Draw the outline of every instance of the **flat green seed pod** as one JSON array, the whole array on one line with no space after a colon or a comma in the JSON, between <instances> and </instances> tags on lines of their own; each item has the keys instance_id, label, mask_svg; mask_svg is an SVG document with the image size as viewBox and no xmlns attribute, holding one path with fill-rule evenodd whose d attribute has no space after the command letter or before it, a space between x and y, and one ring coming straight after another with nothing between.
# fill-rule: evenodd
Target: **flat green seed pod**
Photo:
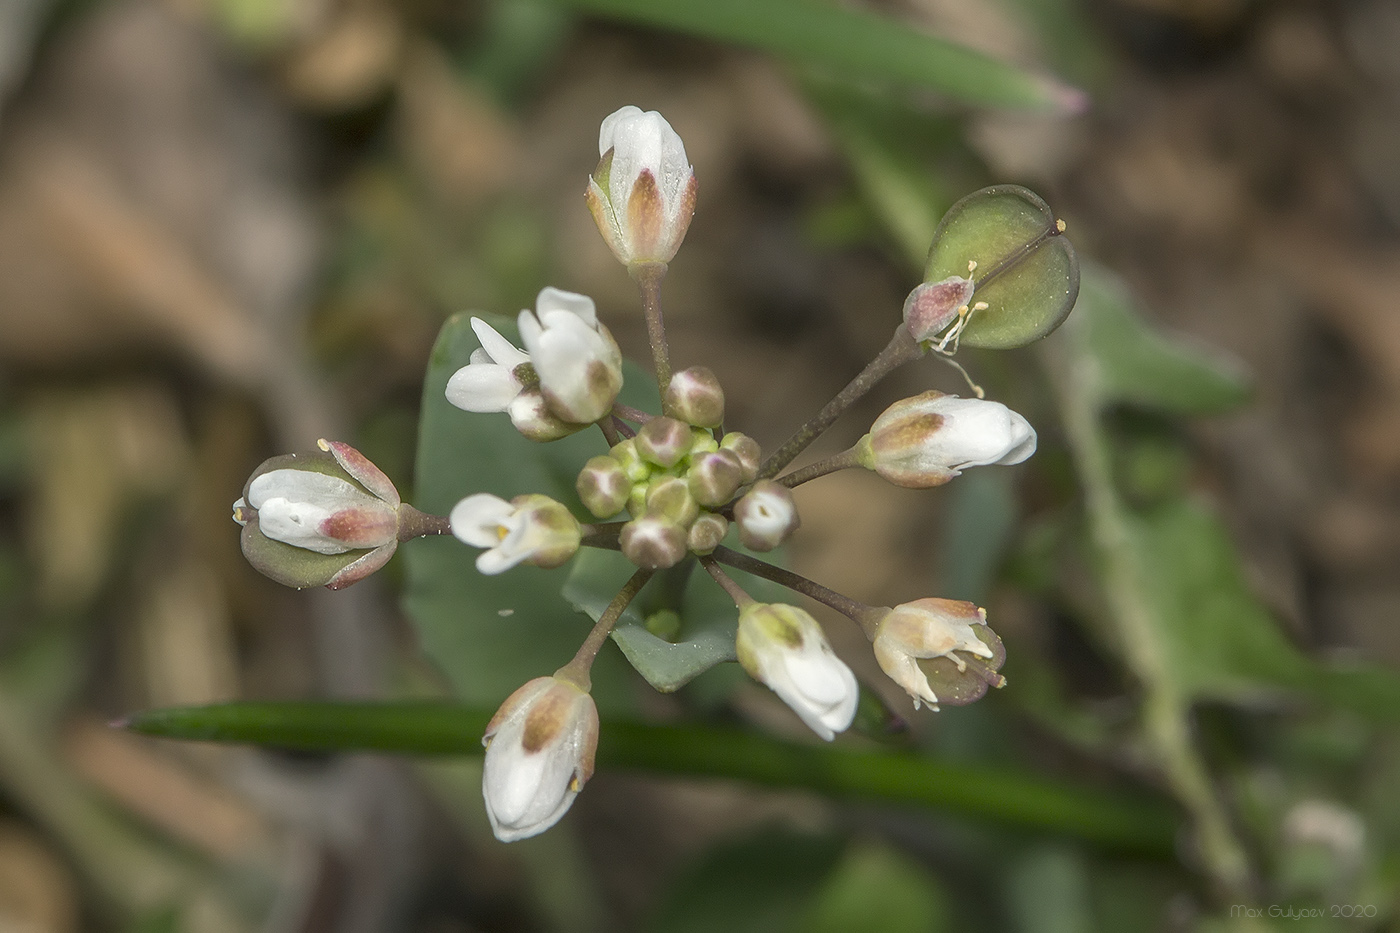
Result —
<instances>
[{"instance_id":1,"label":"flat green seed pod","mask_svg":"<svg viewBox=\"0 0 1400 933\"><path fill-rule=\"evenodd\" d=\"M924 276L926 282L936 282L952 276L969 276L969 262L976 263L971 275L975 285L970 315L958 338L962 344L982 348L1005 349L1023 346L1049 334L1066 318L1078 297L1079 271L1074 250L1047 204L1024 186L1002 185L981 189L962 198L949 209L936 229Z\"/></svg>"}]
</instances>

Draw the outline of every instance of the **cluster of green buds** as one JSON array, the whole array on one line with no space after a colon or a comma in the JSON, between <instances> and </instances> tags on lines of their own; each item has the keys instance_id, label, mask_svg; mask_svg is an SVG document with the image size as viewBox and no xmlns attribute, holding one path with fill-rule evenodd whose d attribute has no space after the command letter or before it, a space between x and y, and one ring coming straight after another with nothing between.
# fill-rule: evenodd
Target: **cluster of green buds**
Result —
<instances>
[{"instance_id":1,"label":"cluster of green buds","mask_svg":"<svg viewBox=\"0 0 1400 933\"><path fill-rule=\"evenodd\" d=\"M1023 345L1055 328L1072 306L1079 288L1073 251L1046 204L1026 189L1004 186L978 191L954 205L937 230L924 281L912 291L887 346L832 401L767 456L750 435L726 429L725 395L714 373L700 365L672 373L661 308L661 282L686 233L696 204L697 182L680 138L660 114L624 106L601 123L598 167L586 185L586 201L607 244L639 287L660 397L659 414L618 404L624 376L620 351L588 296L548 287L518 319L521 349L480 318L470 320L481 347L446 382L446 400L468 412L506 414L523 437L544 444L597 426L606 446L576 474L577 505L532 492L508 500L484 491L462 498L447 516L426 515L403 503L385 475L347 445L322 442L317 453L274 458L254 473L235 509L248 559L265 574L290 585L346 586L379 568L411 536L448 533L477 549L476 570L497 575L521 564L559 568L585 546L620 551L635 569L565 666L525 683L506 700L486 730L483 793L491 825L503 842L534 836L561 819L591 774L600 723L591 693L590 666L628 607L657 573L701 567L735 602L733 657L826 741L851 726L860 692L856 676L832 648L818 620L795 604L756 601L725 569L732 568L770 580L850 618L870 640L877 665L920 706L969 703L1002 683L1003 645L973 603L928 597L892 607L865 605L754 555L778 548L800 525L793 489L834 471L861 467L900 487L923 488L945 484L970 467L1017 464L1035 453L1036 433L1025 418L998 402L931 392L894 402L849 451L788 471L791 462L893 369L930 354L949 360L960 344L993 348Z\"/></svg>"}]
</instances>

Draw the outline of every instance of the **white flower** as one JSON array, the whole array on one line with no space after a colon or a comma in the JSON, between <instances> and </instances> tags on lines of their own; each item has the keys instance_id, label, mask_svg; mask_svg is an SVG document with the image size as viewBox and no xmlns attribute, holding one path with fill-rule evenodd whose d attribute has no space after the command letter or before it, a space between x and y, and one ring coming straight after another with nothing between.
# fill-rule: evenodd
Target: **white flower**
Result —
<instances>
[{"instance_id":1,"label":"white flower","mask_svg":"<svg viewBox=\"0 0 1400 933\"><path fill-rule=\"evenodd\" d=\"M694 211L697 184L680 138L660 114L628 105L605 118L600 128L599 149L601 160L589 182L586 201L605 240L620 261L628 265L638 262L670 262L681 244Z\"/></svg>"},{"instance_id":2,"label":"white flower","mask_svg":"<svg viewBox=\"0 0 1400 933\"><path fill-rule=\"evenodd\" d=\"M535 836L553 826L564 814L593 772L599 725L597 709L590 695L569 681L554 677L541 677L524 684L504 702L489 724L482 741L486 748L483 775L483 795L493 832L504 843Z\"/></svg>"},{"instance_id":3,"label":"white flower","mask_svg":"<svg viewBox=\"0 0 1400 933\"><path fill-rule=\"evenodd\" d=\"M256 511L259 531L266 537L325 555L341 554L354 549L377 548L397 539L397 510L342 478L310 470L283 467L255 476L249 484L246 497L235 504L236 517L245 517L243 509L249 506Z\"/></svg>"},{"instance_id":4,"label":"white flower","mask_svg":"<svg viewBox=\"0 0 1400 933\"><path fill-rule=\"evenodd\" d=\"M853 720L858 698L857 683L851 670L834 654L820 626L809 613L791 605L752 603L740 610L736 650L740 663L749 674L772 689L814 732L830 742L837 732L846 730Z\"/></svg>"},{"instance_id":5,"label":"white flower","mask_svg":"<svg viewBox=\"0 0 1400 933\"><path fill-rule=\"evenodd\" d=\"M473 352L468 365L457 370L449 379L445 393L449 402L455 406L471 412L505 412L525 387L517 371L519 367L530 362L530 356L514 346L483 320L473 317L470 323L482 346Z\"/></svg>"},{"instance_id":6,"label":"white flower","mask_svg":"<svg viewBox=\"0 0 1400 933\"><path fill-rule=\"evenodd\" d=\"M1036 451L1037 435L1025 418L998 402L976 399L965 399L932 391L894 403L880 416L856 448L860 463L898 486L920 488L944 484L968 467L998 464L1007 465L1022 462Z\"/></svg>"},{"instance_id":7,"label":"white flower","mask_svg":"<svg viewBox=\"0 0 1400 933\"><path fill-rule=\"evenodd\" d=\"M909 693L917 709L921 701L936 710L939 702L918 659L949 658L961 672L966 670L966 661L954 652L965 652L987 660L994 657L993 649L975 634L972 625L985 625L985 611L968 602L934 598L926 598L897 606L879 621L873 641L874 654L882 670Z\"/></svg>"},{"instance_id":8,"label":"white flower","mask_svg":"<svg viewBox=\"0 0 1400 933\"><path fill-rule=\"evenodd\" d=\"M620 351L608 330L598 321L593 301L586 296L546 286L537 297L535 312L521 311L519 318L520 335L538 376L541 391L551 411L565 421L580 424L593 423L609 412L623 382Z\"/></svg>"},{"instance_id":9,"label":"white flower","mask_svg":"<svg viewBox=\"0 0 1400 933\"><path fill-rule=\"evenodd\" d=\"M581 529L578 522L563 505L543 495L523 495L509 502L491 494L478 493L461 500L450 513L449 520L453 534L464 543L489 549L477 557L476 565L481 574L498 575L524 561L546 568L560 566L577 551L581 538Z\"/></svg>"}]
</instances>

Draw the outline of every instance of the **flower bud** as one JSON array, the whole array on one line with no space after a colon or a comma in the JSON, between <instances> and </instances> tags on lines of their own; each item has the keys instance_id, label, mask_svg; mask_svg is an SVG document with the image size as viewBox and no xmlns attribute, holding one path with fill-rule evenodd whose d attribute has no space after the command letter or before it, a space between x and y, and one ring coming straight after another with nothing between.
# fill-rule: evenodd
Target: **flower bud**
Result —
<instances>
[{"instance_id":1,"label":"flower bud","mask_svg":"<svg viewBox=\"0 0 1400 933\"><path fill-rule=\"evenodd\" d=\"M602 236L620 262L626 265L642 262L669 263L679 248L694 212L697 186L681 140L661 114L627 105L605 118L600 128L599 149L601 160L590 179L585 199Z\"/></svg>"},{"instance_id":2,"label":"flower bud","mask_svg":"<svg viewBox=\"0 0 1400 933\"><path fill-rule=\"evenodd\" d=\"M799 527L800 521L791 492L785 487L771 480L760 480L734 506L734 518L739 527L740 539L744 546L757 551L767 551L776 548Z\"/></svg>"},{"instance_id":3,"label":"flower bud","mask_svg":"<svg viewBox=\"0 0 1400 933\"><path fill-rule=\"evenodd\" d=\"M1006 682L997 672L1006 655L1000 641L985 624L985 611L968 602L933 598L926 598L897 606L877 621L873 640L874 654L883 671L910 694L917 709L922 701L937 711L940 701L960 705L979 699L989 686L1000 687Z\"/></svg>"},{"instance_id":4,"label":"flower bud","mask_svg":"<svg viewBox=\"0 0 1400 933\"><path fill-rule=\"evenodd\" d=\"M720 442L720 449L730 450L738 457L743 470L742 483L750 483L756 479L762 459L761 449L758 443L747 435L740 432L731 432L723 436Z\"/></svg>"},{"instance_id":5,"label":"flower bud","mask_svg":"<svg viewBox=\"0 0 1400 933\"><path fill-rule=\"evenodd\" d=\"M1001 403L977 399L965 399L932 391L893 403L875 422L871 430L855 447L861 464L899 487L922 488L944 484L970 466L1019 463L1035 453L1036 433L1024 418Z\"/></svg>"},{"instance_id":6,"label":"flower bud","mask_svg":"<svg viewBox=\"0 0 1400 933\"><path fill-rule=\"evenodd\" d=\"M609 455L620 464L627 478L634 484L643 483L649 478L651 471L650 465L643 460L637 449L634 439L628 438L613 446L610 450Z\"/></svg>"},{"instance_id":7,"label":"flower bud","mask_svg":"<svg viewBox=\"0 0 1400 933\"><path fill-rule=\"evenodd\" d=\"M597 518L608 518L614 516L627 504L633 486L623 468L613 456L596 456L587 461L576 480L576 489L583 504Z\"/></svg>"},{"instance_id":8,"label":"flower bud","mask_svg":"<svg viewBox=\"0 0 1400 933\"><path fill-rule=\"evenodd\" d=\"M692 443L691 428L683 422L667 417L657 417L649 420L640 428L634 440L637 451L643 459L665 468L673 467L689 452Z\"/></svg>"},{"instance_id":9,"label":"flower bud","mask_svg":"<svg viewBox=\"0 0 1400 933\"><path fill-rule=\"evenodd\" d=\"M714 429L722 424L724 417L724 394L714 373L705 366L695 366L673 374L664 399L665 408L676 417L694 426Z\"/></svg>"},{"instance_id":10,"label":"flower bud","mask_svg":"<svg viewBox=\"0 0 1400 933\"><path fill-rule=\"evenodd\" d=\"M581 539L581 526L566 507L546 496L533 494L519 496L509 502L491 494L481 493L464 498L453 508L449 518L452 532L460 540L470 545L489 549L477 557L476 566L481 573L490 575L499 574L522 562L545 568L557 567L568 561L578 549Z\"/></svg>"},{"instance_id":11,"label":"flower bud","mask_svg":"<svg viewBox=\"0 0 1400 933\"><path fill-rule=\"evenodd\" d=\"M920 343L931 341L957 317L961 308L965 308L972 298L974 286L971 280L958 276L953 276L937 282L920 284L908 295L903 310L903 318L912 337Z\"/></svg>"},{"instance_id":12,"label":"flower bud","mask_svg":"<svg viewBox=\"0 0 1400 933\"><path fill-rule=\"evenodd\" d=\"M556 677L539 677L524 684L507 699L489 723L482 740L486 748L483 770L483 795L493 832L504 843L538 835L558 822L593 773L599 725L596 706L590 695L573 683Z\"/></svg>"},{"instance_id":13,"label":"flower bud","mask_svg":"<svg viewBox=\"0 0 1400 933\"><path fill-rule=\"evenodd\" d=\"M635 565L644 569L664 569L676 565L687 554L687 537L685 529L667 517L660 515L644 515L625 524L620 533L621 552Z\"/></svg>"},{"instance_id":14,"label":"flower bud","mask_svg":"<svg viewBox=\"0 0 1400 933\"><path fill-rule=\"evenodd\" d=\"M594 302L586 296L546 286L537 296L535 312L521 311L518 321L521 337L539 380L541 392L551 412L563 421L578 424L593 423L609 412L623 383L621 353L610 333L597 319Z\"/></svg>"},{"instance_id":15,"label":"flower bud","mask_svg":"<svg viewBox=\"0 0 1400 933\"><path fill-rule=\"evenodd\" d=\"M691 430L691 445L688 455L692 458L702 454L717 451L719 447L719 443L715 438L712 431L694 426Z\"/></svg>"},{"instance_id":16,"label":"flower bud","mask_svg":"<svg viewBox=\"0 0 1400 933\"><path fill-rule=\"evenodd\" d=\"M688 528L698 515L699 507L685 480L675 477L663 477L649 484L645 501L645 514L665 516L683 528Z\"/></svg>"},{"instance_id":17,"label":"flower bud","mask_svg":"<svg viewBox=\"0 0 1400 933\"><path fill-rule=\"evenodd\" d=\"M809 613L792 605L752 603L740 610L736 648L737 659L749 674L772 689L818 735L829 741L839 732L849 728L855 714L859 693L853 673L833 652L820 626Z\"/></svg>"},{"instance_id":18,"label":"flower bud","mask_svg":"<svg viewBox=\"0 0 1400 933\"><path fill-rule=\"evenodd\" d=\"M696 502L707 508L714 508L727 504L742 484L743 468L733 451L725 449L693 457L691 465L685 476Z\"/></svg>"},{"instance_id":19,"label":"flower bud","mask_svg":"<svg viewBox=\"0 0 1400 933\"><path fill-rule=\"evenodd\" d=\"M282 584L299 588L322 585L335 589L350 585L382 567L394 553L399 539L401 500L391 481L372 463L348 444L321 440L317 452L273 457L255 469L234 507L233 519L243 526L240 541L244 555L258 571Z\"/></svg>"},{"instance_id":20,"label":"flower bud","mask_svg":"<svg viewBox=\"0 0 1400 933\"><path fill-rule=\"evenodd\" d=\"M694 553L701 555L709 554L722 544L730 523L721 515L711 512L702 512L691 525L688 534L688 549Z\"/></svg>"},{"instance_id":21,"label":"flower bud","mask_svg":"<svg viewBox=\"0 0 1400 933\"><path fill-rule=\"evenodd\" d=\"M548 442L571 435L586 426L563 421L552 412L538 387L523 390L512 400L507 409L513 425L524 437L537 442Z\"/></svg>"}]
</instances>

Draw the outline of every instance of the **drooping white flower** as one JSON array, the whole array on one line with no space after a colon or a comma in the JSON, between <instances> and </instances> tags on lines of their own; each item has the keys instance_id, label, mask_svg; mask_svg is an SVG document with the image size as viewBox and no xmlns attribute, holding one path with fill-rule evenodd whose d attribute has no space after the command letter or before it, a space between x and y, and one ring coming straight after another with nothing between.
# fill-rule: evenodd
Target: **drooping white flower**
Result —
<instances>
[{"instance_id":1,"label":"drooping white flower","mask_svg":"<svg viewBox=\"0 0 1400 933\"><path fill-rule=\"evenodd\" d=\"M490 575L499 574L523 562L546 568L561 566L577 551L581 538L580 524L564 506L546 496L535 494L519 496L509 502L491 494L478 493L461 500L450 513L449 520L453 534L464 543L488 549L477 557L476 566L481 573Z\"/></svg>"},{"instance_id":2,"label":"drooping white flower","mask_svg":"<svg viewBox=\"0 0 1400 933\"><path fill-rule=\"evenodd\" d=\"M577 424L593 423L610 411L623 382L621 352L607 329L598 321L593 300L583 295L546 286L537 297L535 312L522 311L518 319L521 338L539 380L540 389L549 408L560 419Z\"/></svg>"},{"instance_id":3,"label":"drooping white flower","mask_svg":"<svg viewBox=\"0 0 1400 933\"><path fill-rule=\"evenodd\" d=\"M664 117L655 111L644 112L629 104L605 118L600 128L599 147L600 163L590 178L586 201L606 242L624 266L640 262L669 262L679 249L694 212L697 184L681 140Z\"/></svg>"},{"instance_id":4,"label":"drooping white flower","mask_svg":"<svg viewBox=\"0 0 1400 933\"><path fill-rule=\"evenodd\" d=\"M858 690L854 674L833 652L820 626L808 612L790 605L751 603L740 610L736 650L740 663L751 676L768 686L818 735L829 741L850 726L856 710Z\"/></svg>"},{"instance_id":5,"label":"drooping white flower","mask_svg":"<svg viewBox=\"0 0 1400 933\"><path fill-rule=\"evenodd\" d=\"M483 773L483 795L493 832L504 843L539 835L559 821L592 774L599 727L596 705L588 693L570 681L555 677L540 677L526 683L508 698L489 723L482 741L486 748Z\"/></svg>"},{"instance_id":6,"label":"drooping white flower","mask_svg":"<svg viewBox=\"0 0 1400 933\"><path fill-rule=\"evenodd\" d=\"M481 318L472 317L470 324L482 345L471 354L469 365L457 370L449 379L445 393L449 402L455 406L471 412L506 412L525 386L518 371L521 366L530 363L530 356L514 346Z\"/></svg>"},{"instance_id":7,"label":"drooping white flower","mask_svg":"<svg viewBox=\"0 0 1400 933\"><path fill-rule=\"evenodd\" d=\"M893 403L875 422L871 430L855 447L860 463L895 484L916 489L944 484L969 467L998 464L1007 465L1022 462L1036 451L1037 435L1026 419L999 402L976 399L965 399L933 391Z\"/></svg>"},{"instance_id":8,"label":"drooping white flower","mask_svg":"<svg viewBox=\"0 0 1400 933\"><path fill-rule=\"evenodd\" d=\"M896 606L877 623L873 640L874 654L882 670L909 693L917 709L921 701L938 710L939 700L918 660L949 658L961 672L967 670L967 659L959 656L959 652L985 659L994 658L994 650L974 633L973 625L985 626L985 611L969 602L934 598L927 598Z\"/></svg>"}]
</instances>

